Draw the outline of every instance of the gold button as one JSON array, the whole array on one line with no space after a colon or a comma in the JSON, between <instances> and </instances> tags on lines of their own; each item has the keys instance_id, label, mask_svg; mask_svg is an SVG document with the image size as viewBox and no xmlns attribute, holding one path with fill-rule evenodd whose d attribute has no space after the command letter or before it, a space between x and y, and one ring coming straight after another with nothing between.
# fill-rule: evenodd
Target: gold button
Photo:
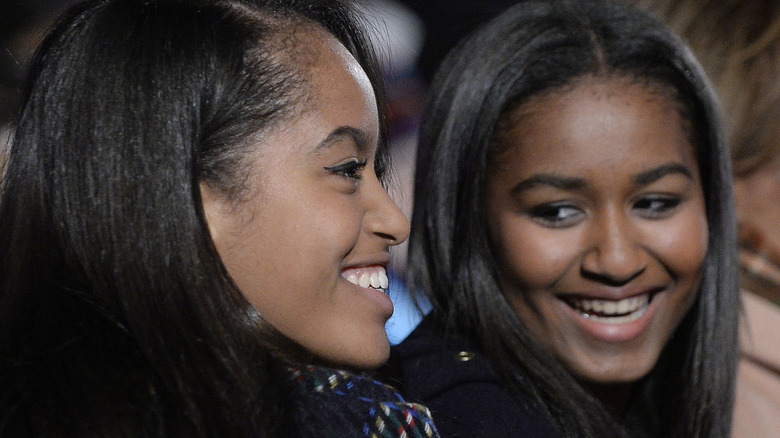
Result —
<instances>
[{"instance_id":1,"label":"gold button","mask_svg":"<svg viewBox=\"0 0 780 438\"><path fill-rule=\"evenodd\" d=\"M461 351L456 354L455 355L454 357L456 361L464 362L469 361L475 357L475 354L471 352L467 351Z\"/></svg>"}]
</instances>

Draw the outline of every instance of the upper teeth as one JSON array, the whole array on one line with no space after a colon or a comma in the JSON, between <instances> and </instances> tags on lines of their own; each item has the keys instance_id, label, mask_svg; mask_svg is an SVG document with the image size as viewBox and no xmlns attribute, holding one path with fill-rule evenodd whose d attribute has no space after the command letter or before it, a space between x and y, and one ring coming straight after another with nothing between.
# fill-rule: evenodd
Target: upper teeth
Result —
<instances>
[{"instance_id":1,"label":"upper teeth","mask_svg":"<svg viewBox=\"0 0 780 438\"><path fill-rule=\"evenodd\" d=\"M568 301L571 306L582 313L585 317L603 322L617 324L635 321L644 314L649 303L649 294L645 294L616 301L612 300L576 298L569 298Z\"/></svg>"},{"instance_id":2,"label":"upper teeth","mask_svg":"<svg viewBox=\"0 0 780 438\"><path fill-rule=\"evenodd\" d=\"M359 268L346 270L342 275L350 282L364 288L387 289L388 287L388 277L385 269L381 267Z\"/></svg>"}]
</instances>

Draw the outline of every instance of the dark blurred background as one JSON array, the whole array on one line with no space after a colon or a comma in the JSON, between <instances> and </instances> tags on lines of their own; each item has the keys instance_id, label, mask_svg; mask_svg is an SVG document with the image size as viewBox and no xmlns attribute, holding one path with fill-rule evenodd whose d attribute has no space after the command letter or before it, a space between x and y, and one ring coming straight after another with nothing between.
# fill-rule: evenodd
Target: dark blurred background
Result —
<instances>
[{"instance_id":1,"label":"dark blurred background","mask_svg":"<svg viewBox=\"0 0 780 438\"><path fill-rule=\"evenodd\" d=\"M364 0L364 4L380 19L386 20L386 36L393 37L392 32L399 32L408 42L400 46L394 46L391 50L400 52L391 56L395 59L402 58L404 62L400 69L388 75L394 99L394 111L400 130L413 129L414 125L406 126L409 122L408 117L417 113L419 104L417 97L429 80L442 57L459 39L482 22L497 14L516 1L510 0ZM19 105L23 80L31 55L48 28L63 10L79 0L1 0L0 5L0 126L7 126L14 119ZM419 41L408 41L409 37Z\"/></svg>"},{"instance_id":2,"label":"dark blurred background","mask_svg":"<svg viewBox=\"0 0 780 438\"><path fill-rule=\"evenodd\" d=\"M7 125L13 118L20 102L20 90L29 60L35 48L47 29L58 15L67 7L77 2L75 0L3 0L0 4L0 124Z\"/></svg>"}]
</instances>

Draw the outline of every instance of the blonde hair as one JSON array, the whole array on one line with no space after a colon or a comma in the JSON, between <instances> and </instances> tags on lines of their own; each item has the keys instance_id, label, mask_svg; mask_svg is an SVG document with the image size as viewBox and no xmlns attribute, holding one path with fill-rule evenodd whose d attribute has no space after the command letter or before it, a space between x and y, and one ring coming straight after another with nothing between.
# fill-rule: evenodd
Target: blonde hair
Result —
<instances>
[{"instance_id":1,"label":"blonde hair","mask_svg":"<svg viewBox=\"0 0 780 438\"><path fill-rule=\"evenodd\" d=\"M686 41L696 54L713 83L724 110L726 129L735 171L738 176L748 174L780 155L780 126L777 122L780 118L780 2L761 0L635 0L637 4L655 13Z\"/></svg>"}]
</instances>

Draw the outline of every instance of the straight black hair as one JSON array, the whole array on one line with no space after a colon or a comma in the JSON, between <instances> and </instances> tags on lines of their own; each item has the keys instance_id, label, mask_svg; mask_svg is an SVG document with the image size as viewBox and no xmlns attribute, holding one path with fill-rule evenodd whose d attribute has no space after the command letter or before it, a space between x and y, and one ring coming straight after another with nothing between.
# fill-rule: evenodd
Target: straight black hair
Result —
<instances>
[{"instance_id":1,"label":"straight black hair","mask_svg":"<svg viewBox=\"0 0 780 438\"><path fill-rule=\"evenodd\" d=\"M659 23L633 8L603 1L523 1L466 38L448 55L434 78L420 134L410 246L408 281L412 288L425 291L433 305L432 319L444 335L456 334L472 340L491 359L513 393L537 402L565 437L645 436L722 437L730 434L737 351L737 326L739 302L736 281L735 235L730 162L713 93L706 77L686 46ZM709 244L698 299L673 336L652 372L638 383L626 416L618 422L551 354L543 350L504 299L497 281L497 267L488 238L483 195L489 160L497 147L501 126L512 111L538 95L560 89L586 75L604 78L623 77L673 90L683 118L690 123L704 191L709 229Z\"/></svg>"},{"instance_id":2,"label":"straight black hair","mask_svg":"<svg viewBox=\"0 0 780 438\"><path fill-rule=\"evenodd\" d=\"M240 197L246 175L244 160L252 139L305 109L308 90L307 64L291 54L297 33L319 27L330 33L351 52L371 80L379 107L381 132L384 141L384 93L378 64L355 10L344 0L91 0L75 6L61 18L37 52L7 165L0 204L0 434L132 436L278 436L289 423L286 365L276 357L301 358L301 352L267 326L230 279L210 238L201 201L200 184L205 183L228 196ZM385 151L381 143L376 171L383 174Z\"/></svg>"}]
</instances>

